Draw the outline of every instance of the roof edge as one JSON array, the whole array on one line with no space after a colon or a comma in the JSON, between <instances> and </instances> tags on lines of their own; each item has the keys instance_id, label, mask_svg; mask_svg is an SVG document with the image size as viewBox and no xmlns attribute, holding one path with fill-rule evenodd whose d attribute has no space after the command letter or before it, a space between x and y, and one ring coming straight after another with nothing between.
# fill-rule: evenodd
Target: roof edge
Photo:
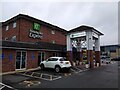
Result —
<instances>
[{"instance_id":1,"label":"roof edge","mask_svg":"<svg viewBox=\"0 0 120 90\"><path fill-rule=\"evenodd\" d=\"M46 22L33 17L28 15L23 14L19 14L9 19L4 22L2 22L2 25L5 25L16 20L16 19L23 18L31 21L35 21L41 24L56 30L58 30L63 32L67 32L68 31L64 29L52 24Z\"/></svg>"}]
</instances>

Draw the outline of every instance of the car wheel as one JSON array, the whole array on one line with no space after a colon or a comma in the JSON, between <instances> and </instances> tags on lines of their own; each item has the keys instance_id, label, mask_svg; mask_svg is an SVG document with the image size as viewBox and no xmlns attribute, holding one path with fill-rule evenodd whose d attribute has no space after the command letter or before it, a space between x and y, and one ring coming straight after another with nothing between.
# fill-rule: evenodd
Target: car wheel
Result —
<instances>
[{"instance_id":1,"label":"car wheel","mask_svg":"<svg viewBox=\"0 0 120 90\"><path fill-rule=\"evenodd\" d=\"M55 70L57 73L60 72L60 68L61 67L57 66L56 65Z\"/></svg>"},{"instance_id":2,"label":"car wheel","mask_svg":"<svg viewBox=\"0 0 120 90\"><path fill-rule=\"evenodd\" d=\"M45 68L43 64L40 66L43 71L44 69Z\"/></svg>"}]
</instances>

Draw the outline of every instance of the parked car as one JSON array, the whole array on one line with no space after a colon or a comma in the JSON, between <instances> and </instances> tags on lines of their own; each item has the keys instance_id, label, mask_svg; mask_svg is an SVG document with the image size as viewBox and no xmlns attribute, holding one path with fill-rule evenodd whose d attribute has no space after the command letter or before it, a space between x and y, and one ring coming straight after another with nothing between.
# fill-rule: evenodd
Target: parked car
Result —
<instances>
[{"instance_id":1,"label":"parked car","mask_svg":"<svg viewBox=\"0 0 120 90\"><path fill-rule=\"evenodd\" d=\"M109 64L111 61L110 57L106 56L102 56L101 58L101 62L104 63Z\"/></svg>"},{"instance_id":2,"label":"parked car","mask_svg":"<svg viewBox=\"0 0 120 90\"><path fill-rule=\"evenodd\" d=\"M120 61L120 56L118 57L113 58L110 60L115 61Z\"/></svg>"},{"instance_id":3,"label":"parked car","mask_svg":"<svg viewBox=\"0 0 120 90\"><path fill-rule=\"evenodd\" d=\"M71 63L64 57L51 57L46 60L41 62L40 65L41 69L47 68L51 68L55 69L56 72L60 72L61 69L65 68L69 70L71 67Z\"/></svg>"}]
</instances>

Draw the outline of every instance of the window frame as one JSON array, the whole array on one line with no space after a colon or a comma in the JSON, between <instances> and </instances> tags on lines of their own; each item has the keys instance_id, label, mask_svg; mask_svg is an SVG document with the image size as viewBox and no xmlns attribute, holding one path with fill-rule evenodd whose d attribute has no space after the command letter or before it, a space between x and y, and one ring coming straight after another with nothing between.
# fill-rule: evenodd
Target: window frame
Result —
<instances>
[{"instance_id":1,"label":"window frame","mask_svg":"<svg viewBox=\"0 0 120 90\"><path fill-rule=\"evenodd\" d=\"M12 35L11 41L14 41L15 43L17 36L15 34L13 37Z\"/></svg>"},{"instance_id":2,"label":"window frame","mask_svg":"<svg viewBox=\"0 0 120 90\"><path fill-rule=\"evenodd\" d=\"M9 29L9 25L7 25L5 30L8 31Z\"/></svg>"},{"instance_id":3,"label":"window frame","mask_svg":"<svg viewBox=\"0 0 120 90\"><path fill-rule=\"evenodd\" d=\"M17 23L15 22L13 22L13 28L16 28L17 27Z\"/></svg>"},{"instance_id":4,"label":"window frame","mask_svg":"<svg viewBox=\"0 0 120 90\"><path fill-rule=\"evenodd\" d=\"M51 34L54 35L55 34L55 30L51 30Z\"/></svg>"}]
</instances>

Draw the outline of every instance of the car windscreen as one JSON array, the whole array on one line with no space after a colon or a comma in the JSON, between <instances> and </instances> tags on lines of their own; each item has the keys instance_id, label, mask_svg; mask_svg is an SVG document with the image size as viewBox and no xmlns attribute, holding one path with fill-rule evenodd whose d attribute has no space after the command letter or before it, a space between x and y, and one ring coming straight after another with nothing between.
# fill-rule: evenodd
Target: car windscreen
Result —
<instances>
[{"instance_id":1,"label":"car windscreen","mask_svg":"<svg viewBox=\"0 0 120 90\"><path fill-rule=\"evenodd\" d=\"M69 61L65 58L61 58L60 61Z\"/></svg>"}]
</instances>

